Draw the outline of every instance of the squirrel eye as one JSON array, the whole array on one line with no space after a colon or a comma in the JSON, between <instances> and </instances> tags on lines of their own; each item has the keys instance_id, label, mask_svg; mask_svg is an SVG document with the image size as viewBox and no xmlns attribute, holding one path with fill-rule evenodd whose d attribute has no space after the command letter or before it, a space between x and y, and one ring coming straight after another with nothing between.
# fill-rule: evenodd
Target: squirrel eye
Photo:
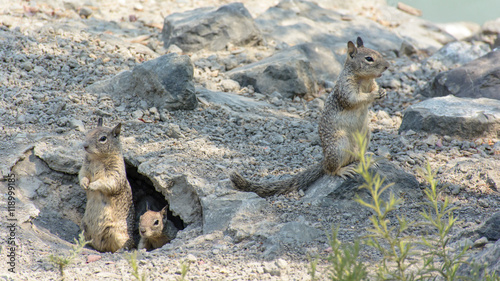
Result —
<instances>
[{"instance_id":1,"label":"squirrel eye","mask_svg":"<svg viewBox=\"0 0 500 281\"><path fill-rule=\"evenodd\" d=\"M159 224L159 220L155 220L154 224L155 226Z\"/></svg>"},{"instance_id":2,"label":"squirrel eye","mask_svg":"<svg viewBox=\"0 0 500 281\"><path fill-rule=\"evenodd\" d=\"M105 136L103 136L99 138L99 142L104 143L107 141L107 137Z\"/></svg>"},{"instance_id":3,"label":"squirrel eye","mask_svg":"<svg viewBox=\"0 0 500 281\"><path fill-rule=\"evenodd\" d=\"M368 56L364 58L366 59L365 60L369 62L373 62L374 60L372 57Z\"/></svg>"}]
</instances>

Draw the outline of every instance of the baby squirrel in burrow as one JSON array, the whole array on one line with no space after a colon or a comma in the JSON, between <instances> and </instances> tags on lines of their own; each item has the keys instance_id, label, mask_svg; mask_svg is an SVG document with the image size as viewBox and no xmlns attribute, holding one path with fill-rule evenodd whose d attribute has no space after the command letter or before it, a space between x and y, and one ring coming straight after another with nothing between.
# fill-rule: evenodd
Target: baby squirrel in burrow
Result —
<instances>
[{"instance_id":1,"label":"baby squirrel in burrow","mask_svg":"<svg viewBox=\"0 0 500 281\"><path fill-rule=\"evenodd\" d=\"M100 252L115 252L123 248L129 249L134 247L133 234L135 224L134 219L134 208L131 188L126 176L125 166L119 137L121 129L121 123L112 128L102 127L103 121L100 117L96 128L88 132L84 143L85 157L82 167L79 173L79 181L81 186L86 192L87 201L82 223L85 239L91 242L91 246Z\"/></svg>"},{"instance_id":2,"label":"baby squirrel in burrow","mask_svg":"<svg viewBox=\"0 0 500 281\"><path fill-rule=\"evenodd\" d=\"M319 123L318 131L323 151L323 160L291 178L274 182L260 183L249 181L236 172L231 174L230 179L237 190L254 192L263 197L300 190L305 190L315 181L325 174L334 175L344 178L353 176L358 159L351 152L357 153L359 149L354 137L356 132L360 132L369 142L370 136L368 113L368 107L372 102L385 96L385 90L380 89L374 79L381 76L384 71L388 69L389 64L377 51L364 47L362 39L357 37L357 48L350 40L347 45L347 57L343 69L339 75L332 92L327 99Z\"/></svg>"},{"instance_id":3,"label":"baby squirrel in burrow","mask_svg":"<svg viewBox=\"0 0 500 281\"><path fill-rule=\"evenodd\" d=\"M138 249L142 249L151 250L161 247L176 237L178 230L172 221L168 220L167 216L166 205L162 210L158 212L150 210L146 211L140 218L139 223L139 233L141 237L139 242Z\"/></svg>"}]
</instances>

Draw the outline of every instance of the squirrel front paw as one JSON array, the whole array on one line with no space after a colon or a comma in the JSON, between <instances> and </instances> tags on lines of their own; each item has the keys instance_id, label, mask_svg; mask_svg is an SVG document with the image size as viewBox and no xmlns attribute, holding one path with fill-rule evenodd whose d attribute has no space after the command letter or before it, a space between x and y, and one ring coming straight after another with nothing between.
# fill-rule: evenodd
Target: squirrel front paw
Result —
<instances>
[{"instance_id":1,"label":"squirrel front paw","mask_svg":"<svg viewBox=\"0 0 500 281\"><path fill-rule=\"evenodd\" d=\"M87 190L89 186L90 182L88 178L87 177L83 177L80 181L80 186L85 190Z\"/></svg>"},{"instance_id":2,"label":"squirrel front paw","mask_svg":"<svg viewBox=\"0 0 500 281\"><path fill-rule=\"evenodd\" d=\"M381 99L385 97L386 97L387 94L385 89L381 88L378 91L376 98L377 99Z\"/></svg>"}]
</instances>

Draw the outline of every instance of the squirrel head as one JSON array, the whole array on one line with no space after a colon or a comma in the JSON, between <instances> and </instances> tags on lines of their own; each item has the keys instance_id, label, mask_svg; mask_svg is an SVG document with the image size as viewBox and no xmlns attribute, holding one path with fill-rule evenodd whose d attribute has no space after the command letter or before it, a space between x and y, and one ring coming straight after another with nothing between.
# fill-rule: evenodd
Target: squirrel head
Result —
<instances>
[{"instance_id":1,"label":"squirrel head","mask_svg":"<svg viewBox=\"0 0 500 281\"><path fill-rule=\"evenodd\" d=\"M162 210L158 212L149 210L140 217L139 224L139 233L141 237L146 238L152 238L159 237L163 235L163 228L165 223L167 219L166 212L166 205Z\"/></svg>"},{"instance_id":2,"label":"squirrel head","mask_svg":"<svg viewBox=\"0 0 500 281\"><path fill-rule=\"evenodd\" d=\"M87 133L83 146L86 152L90 155L97 155L95 156L110 154L121 154L121 147L119 137L121 130L121 122L113 128L103 127L103 122L102 118L99 118L97 128L93 129Z\"/></svg>"},{"instance_id":3,"label":"squirrel head","mask_svg":"<svg viewBox=\"0 0 500 281\"><path fill-rule=\"evenodd\" d=\"M357 48L353 42L349 41L347 45L347 56L345 66L347 68L353 73L357 76L361 78L376 78L381 76L384 71L388 69L389 63L384 59L380 53L374 50L364 47L363 41L360 36L357 39Z\"/></svg>"}]
</instances>

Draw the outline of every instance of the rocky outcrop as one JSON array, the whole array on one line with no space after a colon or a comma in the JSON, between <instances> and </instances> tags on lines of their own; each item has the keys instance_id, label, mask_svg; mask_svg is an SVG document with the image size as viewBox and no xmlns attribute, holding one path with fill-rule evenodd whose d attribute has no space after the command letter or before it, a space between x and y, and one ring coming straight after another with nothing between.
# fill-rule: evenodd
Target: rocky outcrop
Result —
<instances>
[{"instance_id":1,"label":"rocky outcrop","mask_svg":"<svg viewBox=\"0 0 500 281\"><path fill-rule=\"evenodd\" d=\"M500 102L496 100L483 98L479 99L472 99L460 98L450 95L450 96L435 98L413 105L406 109L399 131L405 131L409 130L418 131L424 131L443 135L458 136L465 138L486 137L499 137L500 127Z\"/></svg>"},{"instance_id":2,"label":"rocky outcrop","mask_svg":"<svg viewBox=\"0 0 500 281\"><path fill-rule=\"evenodd\" d=\"M422 93L424 96L433 97L450 95L454 95L458 97L482 98L500 99L500 50L495 50L485 55L462 66L445 72L439 73Z\"/></svg>"},{"instance_id":3,"label":"rocky outcrop","mask_svg":"<svg viewBox=\"0 0 500 281\"><path fill-rule=\"evenodd\" d=\"M447 44L424 61L424 65L429 65L433 68L440 69L450 69L458 67L468 63L483 56L487 54L491 51L491 49L488 44L481 42L475 42L471 43L462 41L456 41ZM423 94L427 96L425 91Z\"/></svg>"},{"instance_id":4,"label":"rocky outcrop","mask_svg":"<svg viewBox=\"0 0 500 281\"><path fill-rule=\"evenodd\" d=\"M233 3L217 8L201 8L183 13L175 13L166 17L162 33L165 49L174 44L186 52L192 52L204 49L215 51L226 48L228 44L239 45L254 45L262 41L260 33L247 9L240 3Z\"/></svg>"},{"instance_id":5,"label":"rocky outcrop","mask_svg":"<svg viewBox=\"0 0 500 281\"><path fill-rule=\"evenodd\" d=\"M184 109L184 110L196 108L197 103L193 81L193 64L188 56L180 56L175 53L171 53L138 65L131 71L124 71L112 78L92 85L87 88L88 91L98 93L105 93L113 96L119 99L124 99L128 101L127 103L138 103L140 100L146 102L148 106L160 109L175 110Z\"/></svg>"},{"instance_id":6,"label":"rocky outcrop","mask_svg":"<svg viewBox=\"0 0 500 281\"><path fill-rule=\"evenodd\" d=\"M484 222L484 224L476 230L476 233L481 237L485 237L489 240L491 241L495 241L500 240L500 212L498 212L494 214L494 215Z\"/></svg>"},{"instance_id":7,"label":"rocky outcrop","mask_svg":"<svg viewBox=\"0 0 500 281\"><path fill-rule=\"evenodd\" d=\"M473 265L466 264L462 265L459 270L459 275L467 276L474 279L471 280L487 280L483 279L485 274L484 269L491 275L495 273L497 277L500 272L500 240L497 240L496 243L484 249L480 252L474 255L467 261ZM477 273L477 276L473 276L472 273ZM480 268L475 268L474 266L478 266ZM478 272L474 272L478 270Z\"/></svg>"},{"instance_id":8,"label":"rocky outcrop","mask_svg":"<svg viewBox=\"0 0 500 281\"><path fill-rule=\"evenodd\" d=\"M304 203L319 206L327 206L333 203L331 201L344 202L339 204L349 204L351 208L359 205L353 201L356 194L366 201L371 201L370 196L367 189L357 189L364 182L360 175L353 179L343 180L337 177L325 176L316 181L306 192L305 196L301 199ZM394 183L382 195L383 200L388 200L391 193L398 199L404 194L414 197L418 197L420 193L419 184L414 176L407 173L386 161L381 161L378 168L374 169L383 179L385 176L385 182L390 183Z\"/></svg>"},{"instance_id":9,"label":"rocky outcrop","mask_svg":"<svg viewBox=\"0 0 500 281\"><path fill-rule=\"evenodd\" d=\"M243 86L251 85L258 92L266 95L270 95L274 92L279 92L284 98L292 98L296 96L302 97L306 95L314 95L317 91L316 76L312 65L307 58L306 53L301 47L287 49L263 60L238 68L232 70L226 73L232 79L237 81Z\"/></svg>"}]
</instances>

